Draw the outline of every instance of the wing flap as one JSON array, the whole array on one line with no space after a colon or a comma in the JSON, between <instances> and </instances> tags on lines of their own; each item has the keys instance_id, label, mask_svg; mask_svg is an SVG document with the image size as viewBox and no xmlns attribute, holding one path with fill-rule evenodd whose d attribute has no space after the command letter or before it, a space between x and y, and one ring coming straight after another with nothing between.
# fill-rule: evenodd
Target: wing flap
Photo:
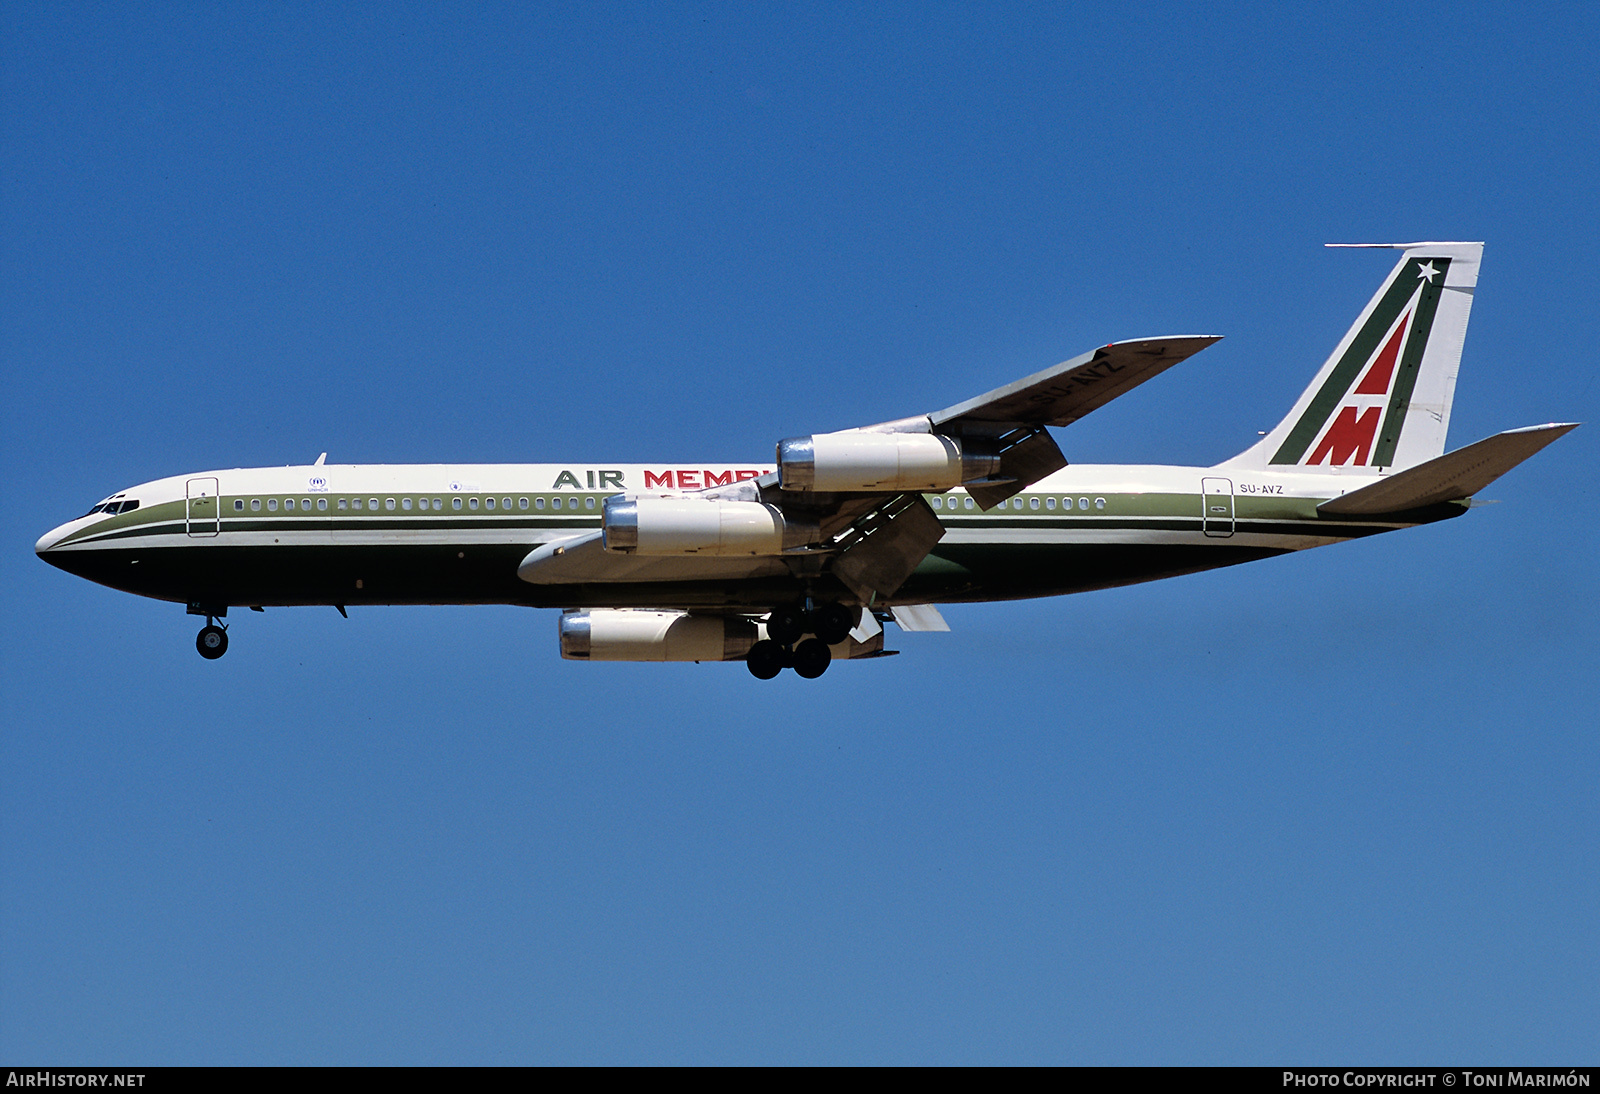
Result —
<instances>
[{"instance_id":1,"label":"wing flap","mask_svg":"<svg viewBox=\"0 0 1600 1094\"><path fill-rule=\"evenodd\" d=\"M971 483L965 488L975 501L986 511L1003 502L1055 471L1068 465L1052 435L1040 428L1002 452L998 480L995 484Z\"/></svg>"},{"instance_id":2,"label":"wing flap","mask_svg":"<svg viewBox=\"0 0 1600 1094\"><path fill-rule=\"evenodd\" d=\"M833 560L832 571L866 604L871 604L875 598L893 595L944 535L946 530L926 502L917 494L898 495L890 504L856 524L851 535L840 544L840 554Z\"/></svg>"},{"instance_id":3,"label":"wing flap","mask_svg":"<svg viewBox=\"0 0 1600 1094\"><path fill-rule=\"evenodd\" d=\"M917 604L913 605L897 605L891 610L894 621L902 630L909 632L948 632L950 627L936 607L931 604Z\"/></svg>"}]
</instances>

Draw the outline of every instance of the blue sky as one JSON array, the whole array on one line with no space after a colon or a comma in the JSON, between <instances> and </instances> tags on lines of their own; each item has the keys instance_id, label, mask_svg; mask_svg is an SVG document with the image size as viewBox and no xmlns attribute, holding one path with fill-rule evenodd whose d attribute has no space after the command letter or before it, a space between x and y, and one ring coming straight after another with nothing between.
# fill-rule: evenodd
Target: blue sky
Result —
<instances>
[{"instance_id":1,"label":"blue sky","mask_svg":"<svg viewBox=\"0 0 1600 1094\"><path fill-rule=\"evenodd\" d=\"M309 462L750 460L782 438L941 407L1112 339L1195 331L1228 339L1057 436L1072 462L1215 463L1277 422L1387 271L1392 255L1323 250L1324 241L1486 240L1484 265L1455 404L1452 445L1522 424L1595 418L1599 17L1592 5L855 6L141 5L10 4L0 11L0 448L9 485L0 566L0 1057L33 1063L710 1062L1593 1063L1600 1040L1600 628L1596 622L1596 425L1580 429L1485 492L1499 501L1458 521L1210 574L1067 599L947 608L952 634L894 636L903 656L761 685L737 665L583 665L558 659L553 613L497 608L299 609L241 615L226 659L202 662L183 610L80 582L34 558L34 539L114 489L184 470Z\"/></svg>"}]
</instances>

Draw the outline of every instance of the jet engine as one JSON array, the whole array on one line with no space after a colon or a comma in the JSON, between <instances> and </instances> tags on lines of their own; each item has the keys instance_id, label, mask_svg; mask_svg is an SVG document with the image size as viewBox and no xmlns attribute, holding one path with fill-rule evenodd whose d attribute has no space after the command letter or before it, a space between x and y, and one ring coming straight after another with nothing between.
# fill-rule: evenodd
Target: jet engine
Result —
<instances>
[{"instance_id":1,"label":"jet engine","mask_svg":"<svg viewBox=\"0 0 1600 1094\"><path fill-rule=\"evenodd\" d=\"M859 431L846 431L781 440L777 446L776 455L782 489L825 491L941 491L998 474L1000 456L963 451L963 440L927 433L882 433Z\"/></svg>"},{"instance_id":2,"label":"jet engine","mask_svg":"<svg viewBox=\"0 0 1600 1094\"><path fill-rule=\"evenodd\" d=\"M694 614L689 612L634 609L596 609L564 612L558 621L561 657L571 660L649 662L742 661L759 639L765 638L765 625L745 617ZM885 656L882 630L862 641L850 636L829 648L832 660L858 659Z\"/></svg>"},{"instance_id":3,"label":"jet engine","mask_svg":"<svg viewBox=\"0 0 1600 1094\"><path fill-rule=\"evenodd\" d=\"M744 556L777 555L788 549L819 541L818 525L788 519L778 507L757 502L668 497L638 497L618 495L604 500L602 525L604 546L609 551L647 555L729 555Z\"/></svg>"},{"instance_id":4,"label":"jet engine","mask_svg":"<svg viewBox=\"0 0 1600 1094\"><path fill-rule=\"evenodd\" d=\"M741 660L758 639L757 625L749 619L666 611L599 609L579 612L566 612L559 618L560 655L565 659L601 661L716 661Z\"/></svg>"}]
</instances>

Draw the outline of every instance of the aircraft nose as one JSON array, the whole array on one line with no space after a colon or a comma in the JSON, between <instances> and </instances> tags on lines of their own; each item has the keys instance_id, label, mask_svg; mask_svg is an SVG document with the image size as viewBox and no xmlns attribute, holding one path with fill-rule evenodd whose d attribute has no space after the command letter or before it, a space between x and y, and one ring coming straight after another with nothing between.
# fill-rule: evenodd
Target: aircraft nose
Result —
<instances>
[{"instance_id":1,"label":"aircraft nose","mask_svg":"<svg viewBox=\"0 0 1600 1094\"><path fill-rule=\"evenodd\" d=\"M69 525L61 525L46 533L37 541L35 549L37 554L42 557L52 550L55 546L66 534Z\"/></svg>"}]
</instances>

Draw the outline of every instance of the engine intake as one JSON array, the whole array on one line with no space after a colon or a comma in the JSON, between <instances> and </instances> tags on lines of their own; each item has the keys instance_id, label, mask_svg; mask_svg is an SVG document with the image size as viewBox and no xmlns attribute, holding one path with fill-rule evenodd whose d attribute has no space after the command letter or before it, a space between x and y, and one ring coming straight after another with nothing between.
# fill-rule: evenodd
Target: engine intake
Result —
<instances>
[{"instance_id":1,"label":"engine intake","mask_svg":"<svg viewBox=\"0 0 1600 1094\"><path fill-rule=\"evenodd\" d=\"M777 446L776 455L783 490L839 491L941 491L998 474L1000 457L963 451L962 440L928 433L884 433L847 431L781 440Z\"/></svg>"}]
</instances>

